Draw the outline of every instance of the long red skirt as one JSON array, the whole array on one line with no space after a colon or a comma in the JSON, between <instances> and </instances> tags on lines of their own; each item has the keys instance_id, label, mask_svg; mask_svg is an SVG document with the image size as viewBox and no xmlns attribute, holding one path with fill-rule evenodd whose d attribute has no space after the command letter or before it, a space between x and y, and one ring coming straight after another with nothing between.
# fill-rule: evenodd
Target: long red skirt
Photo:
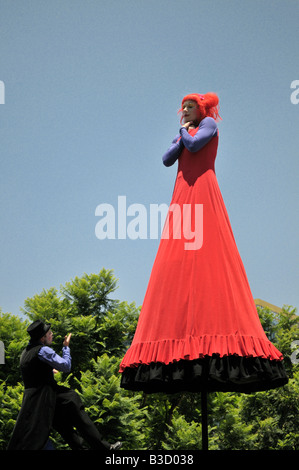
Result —
<instances>
[{"instance_id":1,"label":"long red skirt","mask_svg":"<svg viewBox=\"0 0 299 470\"><path fill-rule=\"evenodd\" d=\"M235 242L229 219L217 181L214 166L218 144L218 135L198 152L192 153L185 148L180 156L177 177L171 203L141 311L134 338L120 365L122 375L121 386L127 389L154 392L164 391L169 393L185 390L195 391L206 390L242 391L248 392L281 386L288 381L282 362L282 355L266 336L259 319L244 267Z\"/></svg>"}]
</instances>

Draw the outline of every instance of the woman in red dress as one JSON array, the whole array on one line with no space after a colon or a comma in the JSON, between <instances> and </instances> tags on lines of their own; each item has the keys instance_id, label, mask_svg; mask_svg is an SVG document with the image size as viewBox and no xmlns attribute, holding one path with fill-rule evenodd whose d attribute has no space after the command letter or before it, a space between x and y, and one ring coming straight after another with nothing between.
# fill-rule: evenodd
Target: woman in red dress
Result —
<instances>
[{"instance_id":1,"label":"woman in red dress","mask_svg":"<svg viewBox=\"0 0 299 470\"><path fill-rule=\"evenodd\" d=\"M282 355L267 338L260 322L244 268L234 238L229 219L215 175L215 161L218 144L218 131L217 122L220 118L217 94L208 93L204 95L190 94L182 99L182 124L180 131L163 157L163 163L167 166L173 165L178 159L178 170L171 203L141 311L134 338L120 365L121 387L132 390L142 390L148 393L156 392L201 391L227 391L250 392L283 386L288 381L282 361Z\"/></svg>"}]
</instances>

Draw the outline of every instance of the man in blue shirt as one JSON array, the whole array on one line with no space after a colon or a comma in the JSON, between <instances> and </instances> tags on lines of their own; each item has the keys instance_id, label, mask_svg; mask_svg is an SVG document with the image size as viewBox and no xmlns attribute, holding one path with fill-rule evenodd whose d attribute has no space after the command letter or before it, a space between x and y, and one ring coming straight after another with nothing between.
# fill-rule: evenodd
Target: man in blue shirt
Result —
<instances>
[{"instance_id":1,"label":"man in blue shirt","mask_svg":"<svg viewBox=\"0 0 299 470\"><path fill-rule=\"evenodd\" d=\"M38 353L39 359L48 364L55 370L65 372L67 373L71 371L71 358L69 345L71 337L71 333L65 337L63 344L62 353L62 357L57 354L50 346L52 344L53 336L52 330L50 328L47 332L40 340L41 344L43 345L40 349Z\"/></svg>"},{"instance_id":2,"label":"man in blue shirt","mask_svg":"<svg viewBox=\"0 0 299 470\"><path fill-rule=\"evenodd\" d=\"M59 432L64 439L68 443L72 450L117 450L121 447L121 443L110 444L104 440L87 414L78 394L74 391L66 387L58 385L54 378L54 371L71 372L71 357L69 344L72 334L65 336L61 357L50 347L53 337L50 325L38 320L28 327L27 331L30 336L30 342L21 355L20 366L25 388L22 406L7 450L35 450L44 449L47 443L51 427Z\"/></svg>"}]
</instances>

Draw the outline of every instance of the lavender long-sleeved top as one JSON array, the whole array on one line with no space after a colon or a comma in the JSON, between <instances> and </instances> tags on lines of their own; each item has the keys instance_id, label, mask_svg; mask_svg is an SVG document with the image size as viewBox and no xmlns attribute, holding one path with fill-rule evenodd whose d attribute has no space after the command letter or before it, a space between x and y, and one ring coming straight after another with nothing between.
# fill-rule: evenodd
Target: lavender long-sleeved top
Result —
<instances>
[{"instance_id":1,"label":"lavender long-sleeved top","mask_svg":"<svg viewBox=\"0 0 299 470\"><path fill-rule=\"evenodd\" d=\"M39 351L38 355L39 359L46 363L55 369L64 372L70 372L71 368L71 361L70 348L67 346L63 346L62 351L62 357L57 354L53 349L47 346L43 346Z\"/></svg>"},{"instance_id":2,"label":"lavender long-sleeved top","mask_svg":"<svg viewBox=\"0 0 299 470\"><path fill-rule=\"evenodd\" d=\"M210 117L206 117L200 122L199 127L195 135L192 137L184 127L180 127L180 132L175 138L172 142L172 144L163 156L162 159L164 165L168 167L174 164L179 157L184 147L185 147L191 152L197 152L209 142L211 138L217 135L218 129L217 125L214 119Z\"/></svg>"}]
</instances>

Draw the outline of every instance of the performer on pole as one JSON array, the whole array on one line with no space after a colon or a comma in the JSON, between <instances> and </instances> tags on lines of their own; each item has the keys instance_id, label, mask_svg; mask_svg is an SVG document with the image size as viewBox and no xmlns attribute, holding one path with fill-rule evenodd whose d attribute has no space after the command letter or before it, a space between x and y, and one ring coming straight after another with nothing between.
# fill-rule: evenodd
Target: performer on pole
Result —
<instances>
[{"instance_id":1,"label":"performer on pole","mask_svg":"<svg viewBox=\"0 0 299 470\"><path fill-rule=\"evenodd\" d=\"M282 386L288 382L282 360L282 355L266 336L259 319L244 267L238 251L226 209L215 174L215 161L218 144L219 99L215 93L189 94L183 98L180 111L182 115L180 131L163 157L163 165L170 166L178 161L177 176L167 219L149 281L134 338L120 365L121 387L131 390L142 390L148 393L157 392L173 393L180 391L233 391L249 393Z\"/></svg>"},{"instance_id":2,"label":"performer on pole","mask_svg":"<svg viewBox=\"0 0 299 470\"><path fill-rule=\"evenodd\" d=\"M110 444L103 439L96 427L84 410L84 406L76 392L66 387L59 386L54 378L53 370L67 372L71 371L71 358L69 345L71 334L65 337L62 350L62 358L50 347L53 337L50 324L37 320L28 327L27 331L30 336L30 342L21 355L20 365L25 388L22 405L7 450L43 450L47 444L51 428L59 432L64 439L68 443L72 450L117 450L121 447L121 443Z\"/></svg>"}]
</instances>

